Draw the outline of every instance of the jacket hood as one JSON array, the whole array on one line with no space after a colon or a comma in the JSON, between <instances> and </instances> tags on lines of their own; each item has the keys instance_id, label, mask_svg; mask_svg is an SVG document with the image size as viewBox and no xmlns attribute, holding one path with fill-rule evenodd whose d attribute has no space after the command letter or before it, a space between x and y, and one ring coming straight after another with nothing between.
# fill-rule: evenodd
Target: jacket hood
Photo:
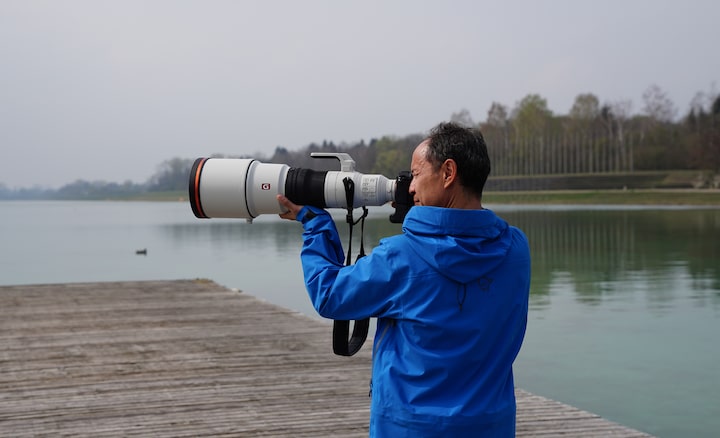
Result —
<instances>
[{"instance_id":1,"label":"jacket hood","mask_svg":"<svg viewBox=\"0 0 720 438\"><path fill-rule=\"evenodd\" d=\"M474 210L419 206L414 206L409 211L403 223L403 232L408 239L410 246L418 257L444 276L458 283L465 284L479 279L502 263L511 245L511 236L508 223L489 210Z\"/></svg>"}]
</instances>

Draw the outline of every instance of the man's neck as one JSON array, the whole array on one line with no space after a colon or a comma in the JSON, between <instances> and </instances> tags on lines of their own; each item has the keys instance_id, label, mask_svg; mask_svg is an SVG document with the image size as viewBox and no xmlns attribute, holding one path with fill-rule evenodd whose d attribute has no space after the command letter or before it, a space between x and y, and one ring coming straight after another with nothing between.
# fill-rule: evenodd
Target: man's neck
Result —
<instances>
[{"instance_id":1,"label":"man's neck","mask_svg":"<svg viewBox=\"0 0 720 438\"><path fill-rule=\"evenodd\" d=\"M447 208L466 209L475 209L479 210L483 209L481 199L474 196L468 194L463 191L457 191L451 195L449 200L446 205Z\"/></svg>"}]
</instances>

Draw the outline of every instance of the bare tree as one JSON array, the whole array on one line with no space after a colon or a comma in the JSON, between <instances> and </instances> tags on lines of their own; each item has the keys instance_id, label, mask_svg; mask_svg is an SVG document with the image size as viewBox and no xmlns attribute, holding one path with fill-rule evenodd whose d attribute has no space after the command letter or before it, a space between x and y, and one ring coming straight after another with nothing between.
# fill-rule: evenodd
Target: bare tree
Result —
<instances>
[{"instance_id":1,"label":"bare tree","mask_svg":"<svg viewBox=\"0 0 720 438\"><path fill-rule=\"evenodd\" d=\"M597 119L601 112L598 97L591 93L577 95L567 120L567 126L570 132L573 133L577 141L576 148L587 153L589 171L599 170L604 163L600 156L603 150L598 147L596 143L598 136L596 132Z\"/></svg>"},{"instance_id":2,"label":"bare tree","mask_svg":"<svg viewBox=\"0 0 720 438\"><path fill-rule=\"evenodd\" d=\"M469 110L465 109L461 109L458 113L452 113L451 118L450 116L450 121L466 127L472 127L476 125L472 118Z\"/></svg>"},{"instance_id":3,"label":"bare tree","mask_svg":"<svg viewBox=\"0 0 720 438\"><path fill-rule=\"evenodd\" d=\"M495 175L513 174L511 142L510 137L510 126L507 107L497 102L493 102L487 114L487 120L483 127L483 133L486 137L488 143L488 147L491 151L492 157L495 162L493 171Z\"/></svg>"},{"instance_id":4,"label":"bare tree","mask_svg":"<svg viewBox=\"0 0 720 438\"><path fill-rule=\"evenodd\" d=\"M672 101L662 89L658 85L653 84L644 92L642 96L644 104L643 109L644 114L648 116L652 120L656 122L672 122L677 112L677 109Z\"/></svg>"},{"instance_id":5,"label":"bare tree","mask_svg":"<svg viewBox=\"0 0 720 438\"><path fill-rule=\"evenodd\" d=\"M495 127L502 128L507 127L508 123L508 112L507 107L497 102L493 102L488 112L487 117L487 123Z\"/></svg>"},{"instance_id":6,"label":"bare tree","mask_svg":"<svg viewBox=\"0 0 720 438\"><path fill-rule=\"evenodd\" d=\"M616 158L616 170L626 170L630 171L634 170L633 151L628 147L626 139L626 131L627 125L630 119L633 105L632 100L628 99L614 101L610 106L613 117L612 117L615 127L615 137L618 147L618 154Z\"/></svg>"}]
</instances>

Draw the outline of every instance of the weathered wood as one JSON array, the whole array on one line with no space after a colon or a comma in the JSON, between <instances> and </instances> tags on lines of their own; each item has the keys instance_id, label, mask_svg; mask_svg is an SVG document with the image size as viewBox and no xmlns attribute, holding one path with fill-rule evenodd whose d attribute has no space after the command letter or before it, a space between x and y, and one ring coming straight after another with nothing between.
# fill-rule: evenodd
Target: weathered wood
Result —
<instances>
[{"instance_id":1,"label":"weathered wood","mask_svg":"<svg viewBox=\"0 0 720 438\"><path fill-rule=\"evenodd\" d=\"M209 436L367 436L369 410L370 342L353 358L338 357L331 353L331 325L222 287L208 281L159 281L17 286L0 286L0 435L17 437L44 436L151 436L158 437ZM518 390L518 436L601 436L634 437L647 436L578 409Z\"/></svg>"}]
</instances>

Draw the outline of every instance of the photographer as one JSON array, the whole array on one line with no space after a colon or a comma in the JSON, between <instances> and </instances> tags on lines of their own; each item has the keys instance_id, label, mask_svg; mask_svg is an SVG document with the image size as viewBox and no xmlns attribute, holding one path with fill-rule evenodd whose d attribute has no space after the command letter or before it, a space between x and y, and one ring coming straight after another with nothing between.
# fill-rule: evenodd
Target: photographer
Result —
<instances>
[{"instance_id":1,"label":"photographer","mask_svg":"<svg viewBox=\"0 0 720 438\"><path fill-rule=\"evenodd\" d=\"M316 207L296 205L281 194L276 198L288 211L280 215L284 219L301 221L304 229L301 258L307 290L315 308L321 316L338 320L358 320L370 317L378 318L373 354L370 435L387 437L410 436L514 436L516 411L512 365L520 349L526 328L530 277L530 259L528 243L524 234L481 206L482 191L490 171L490 161L481 132L444 122L434 128L426 139L418 145L412 156L410 193L415 203L403 221L402 234L384 239L371 253L350 266L344 266L344 254L334 222L328 213Z\"/></svg>"}]
</instances>

